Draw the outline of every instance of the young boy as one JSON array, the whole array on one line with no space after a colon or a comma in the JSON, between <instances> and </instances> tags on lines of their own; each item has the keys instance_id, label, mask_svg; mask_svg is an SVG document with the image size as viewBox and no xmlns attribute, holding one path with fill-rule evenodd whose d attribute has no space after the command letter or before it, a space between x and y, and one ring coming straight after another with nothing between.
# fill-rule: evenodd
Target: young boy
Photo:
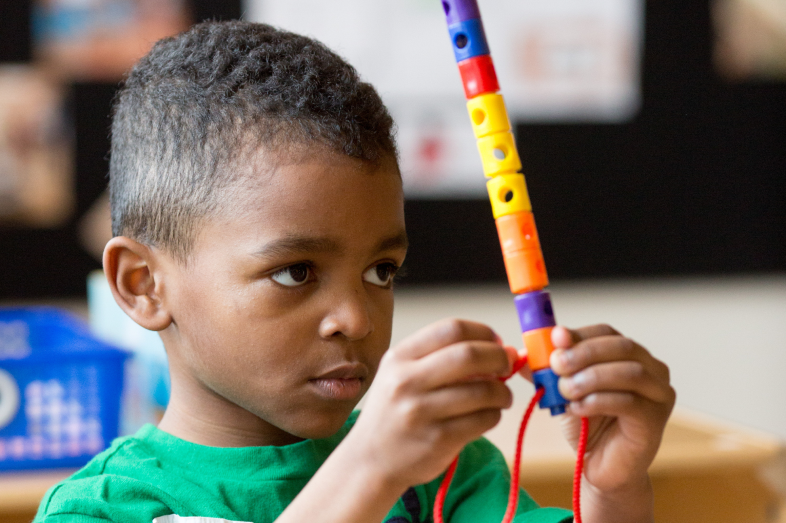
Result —
<instances>
[{"instance_id":1,"label":"young boy","mask_svg":"<svg viewBox=\"0 0 786 523\"><path fill-rule=\"evenodd\" d=\"M429 326L388 350L393 310L392 280L407 251L402 192L391 119L373 87L359 81L354 69L316 41L259 24L212 22L159 42L131 73L117 100L112 130L110 184L114 238L105 246L104 267L117 303L142 327L160 332L170 360L172 398L159 427L146 426L133 436L119 439L77 474L50 490L41 504L36 522L170 522L186 517L255 522L429 522L441 475L460 451L462 457L445 505L446 522L501 522L511 477L499 452L479 436L495 425L513 398L502 381L515 357L486 325L450 319ZM590 416L592 429L583 482L583 509L585 522L651 522L652 492L647 473L675 399L666 366L607 325L574 330L555 329L553 367L561 376L560 389L571 402L565 432L575 445L577 416ZM540 508L523 495L515 522L569 522L569 511ZM367 405L359 416L352 409L368 389Z\"/></svg>"}]
</instances>

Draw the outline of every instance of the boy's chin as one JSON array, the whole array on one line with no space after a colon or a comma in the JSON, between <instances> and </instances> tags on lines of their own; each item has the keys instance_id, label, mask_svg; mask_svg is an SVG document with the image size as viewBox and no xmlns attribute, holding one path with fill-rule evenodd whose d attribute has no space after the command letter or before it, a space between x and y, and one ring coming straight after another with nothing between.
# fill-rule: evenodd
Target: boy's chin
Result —
<instances>
[{"instance_id":1,"label":"boy's chin","mask_svg":"<svg viewBox=\"0 0 786 523\"><path fill-rule=\"evenodd\" d=\"M344 426L352 412L353 408L334 410L327 412L312 413L314 412L305 413L296 420L295 423L287 427L281 427L282 429L299 438L304 439L320 439L327 438L334 435Z\"/></svg>"}]
</instances>

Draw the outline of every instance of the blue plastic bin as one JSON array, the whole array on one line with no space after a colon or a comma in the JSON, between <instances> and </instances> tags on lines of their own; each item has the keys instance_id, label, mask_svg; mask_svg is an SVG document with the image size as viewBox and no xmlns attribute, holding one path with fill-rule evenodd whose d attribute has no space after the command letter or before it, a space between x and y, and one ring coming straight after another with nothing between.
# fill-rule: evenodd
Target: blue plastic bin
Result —
<instances>
[{"instance_id":1,"label":"blue plastic bin","mask_svg":"<svg viewBox=\"0 0 786 523\"><path fill-rule=\"evenodd\" d=\"M92 456L106 448L118 434L119 416L126 352L101 342L92 337L86 324L67 313L53 308L0 308L0 470L78 467L88 462Z\"/></svg>"}]
</instances>

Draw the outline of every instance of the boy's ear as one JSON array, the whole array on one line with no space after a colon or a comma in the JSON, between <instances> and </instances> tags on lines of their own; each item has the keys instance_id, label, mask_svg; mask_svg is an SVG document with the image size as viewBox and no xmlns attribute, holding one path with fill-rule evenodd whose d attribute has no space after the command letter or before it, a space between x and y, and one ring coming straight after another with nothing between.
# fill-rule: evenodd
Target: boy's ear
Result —
<instances>
[{"instance_id":1,"label":"boy's ear","mask_svg":"<svg viewBox=\"0 0 786 523\"><path fill-rule=\"evenodd\" d=\"M124 312L138 324L149 330L160 331L168 327L172 321L170 313L164 306L160 293L163 288L161 280L162 275L156 271L158 253L146 245L124 236L111 238L104 249L103 260L104 269L110 288L115 300Z\"/></svg>"}]
</instances>

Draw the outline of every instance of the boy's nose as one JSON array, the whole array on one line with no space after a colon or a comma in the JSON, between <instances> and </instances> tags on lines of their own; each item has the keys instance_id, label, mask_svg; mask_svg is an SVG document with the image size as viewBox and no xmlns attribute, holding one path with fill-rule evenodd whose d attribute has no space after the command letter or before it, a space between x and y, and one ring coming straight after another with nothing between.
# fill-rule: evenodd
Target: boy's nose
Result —
<instances>
[{"instance_id":1,"label":"boy's nose","mask_svg":"<svg viewBox=\"0 0 786 523\"><path fill-rule=\"evenodd\" d=\"M337 336L342 336L350 340L359 340L370 334L373 330L373 324L371 316L369 300L364 291L356 289L344 293L340 296L335 296L330 300L330 304L319 326L319 333L322 338L331 338Z\"/></svg>"}]
</instances>

